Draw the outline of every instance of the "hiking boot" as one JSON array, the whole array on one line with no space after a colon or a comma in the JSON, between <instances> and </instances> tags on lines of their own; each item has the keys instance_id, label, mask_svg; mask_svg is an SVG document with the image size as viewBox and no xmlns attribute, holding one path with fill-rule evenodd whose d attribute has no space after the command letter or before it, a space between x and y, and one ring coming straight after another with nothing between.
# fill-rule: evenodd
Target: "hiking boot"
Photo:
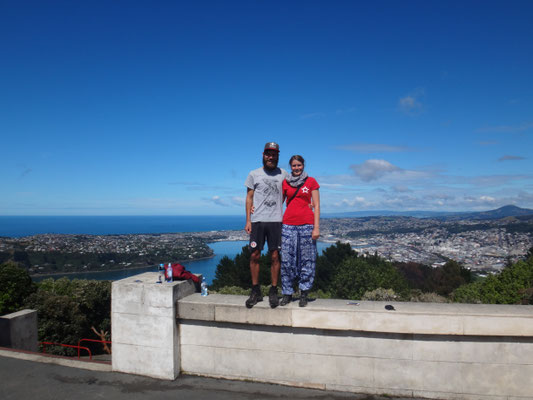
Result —
<instances>
[{"instance_id":1,"label":"hiking boot","mask_svg":"<svg viewBox=\"0 0 533 400\"><path fill-rule=\"evenodd\" d=\"M307 291L301 291L301 293L299 303L299 307L306 307L308 303L308 295Z\"/></svg>"},{"instance_id":2,"label":"hiking boot","mask_svg":"<svg viewBox=\"0 0 533 400\"><path fill-rule=\"evenodd\" d=\"M277 286L271 286L270 290L269 291L269 299L270 307L272 308L276 308L279 304L278 294L278 290Z\"/></svg>"},{"instance_id":3,"label":"hiking boot","mask_svg":"<svg viewBox=\"0 0 533 400\"><path fill-rule=\"evenodd\" d=\"M251 308L259 302L261 302L263 299L259 285L252 287L251 293L249 298L246 300L245 304L247 308Z\"/></svg>"},{"instance_id":4,"label":"hiking boot","mask_svg":"<svg viewBox=\"0 0 533 400\"><path fill-rule=\"evenodd\" d=\"M283 297L280 303L280 306L284 306L291 303L292 301L292 295L283 295Z\"/></svg>"}]
</instances>

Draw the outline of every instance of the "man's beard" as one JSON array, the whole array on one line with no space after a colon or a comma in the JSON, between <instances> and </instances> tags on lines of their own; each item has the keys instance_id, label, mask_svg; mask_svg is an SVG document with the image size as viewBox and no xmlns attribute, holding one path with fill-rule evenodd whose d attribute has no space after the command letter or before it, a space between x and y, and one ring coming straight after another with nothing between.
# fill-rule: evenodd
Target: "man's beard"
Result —
<instances>
[{"instance_id":1,"label":"man's beard","mask_svg":"<svg viewBox=\"0 0 533 400\"><path fill-rule=\"evenodd\" d=\"M275 170L277 168L278 164L278 160L274 161L273 160L274 165L273 167L269 167L267 164L267 162L263 157L263 165L265 169L270 170Z\"/></svg>"}]
</instances>

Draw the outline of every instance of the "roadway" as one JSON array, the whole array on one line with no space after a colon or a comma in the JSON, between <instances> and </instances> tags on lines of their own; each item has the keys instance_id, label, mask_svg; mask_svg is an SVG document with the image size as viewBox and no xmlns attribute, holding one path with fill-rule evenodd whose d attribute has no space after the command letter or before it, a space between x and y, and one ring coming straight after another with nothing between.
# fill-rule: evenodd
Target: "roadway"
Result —
<instances>
[{"instance_id":1,"label":"roadway","mask_svg":"<svg viewBox=\"0 0 533 400\"><path fill-rule=\"evenodd\" d=\"M168 399L207 400L239 400L284 399L334 400L341 399L372 400L394 400L389 396L376 396L291 387L269 384L241 381L237 381L182 375L173 381L166 381L108 371L96 371L46 363L0 355L0 400L46 400L69 399L83 400L87 399L126 400L164 400Z\"/></svg>"}]
</instances>

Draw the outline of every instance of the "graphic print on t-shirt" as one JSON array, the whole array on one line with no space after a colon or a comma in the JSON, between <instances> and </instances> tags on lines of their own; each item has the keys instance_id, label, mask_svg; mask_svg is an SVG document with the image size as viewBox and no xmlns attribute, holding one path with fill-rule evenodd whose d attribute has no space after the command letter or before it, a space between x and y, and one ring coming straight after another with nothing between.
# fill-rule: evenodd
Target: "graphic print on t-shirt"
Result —
<instances>
[{"instance_id":1,"label":"graphic print on t-shirt","mask_svg":"<svg viewBox=\"0 0 533 400\"><path fill-rule=\"evenodd\" d=\"M276 207L277 203L276 199L279 197L280 191L279 187L276 180L267 179L263 179L264 186L263 193L265 200L263 204L267 207L270 208Z\"/></svg>"}]
</instances>

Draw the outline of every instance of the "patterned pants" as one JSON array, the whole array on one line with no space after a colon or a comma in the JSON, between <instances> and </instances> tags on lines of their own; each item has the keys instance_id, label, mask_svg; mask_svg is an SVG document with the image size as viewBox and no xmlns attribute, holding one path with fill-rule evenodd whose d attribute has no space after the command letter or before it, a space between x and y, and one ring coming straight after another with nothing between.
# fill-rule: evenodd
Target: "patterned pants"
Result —
<instances>
[{"instance_id":1,"label":"patterned pants","mask_svg":"<svg viewBox=\"0 0 533 400\"><path fill-rule=\"evenodd\" d=\"M312 238L313 225L288 225L282 224L282 231L281 262L281 272L282 294L287 295L292 295L294 291L293 286L294 281L298 278L300 290L310 290L314 282L317 252L316 247L316 242Z\"/></svg>"}]
</instances>

